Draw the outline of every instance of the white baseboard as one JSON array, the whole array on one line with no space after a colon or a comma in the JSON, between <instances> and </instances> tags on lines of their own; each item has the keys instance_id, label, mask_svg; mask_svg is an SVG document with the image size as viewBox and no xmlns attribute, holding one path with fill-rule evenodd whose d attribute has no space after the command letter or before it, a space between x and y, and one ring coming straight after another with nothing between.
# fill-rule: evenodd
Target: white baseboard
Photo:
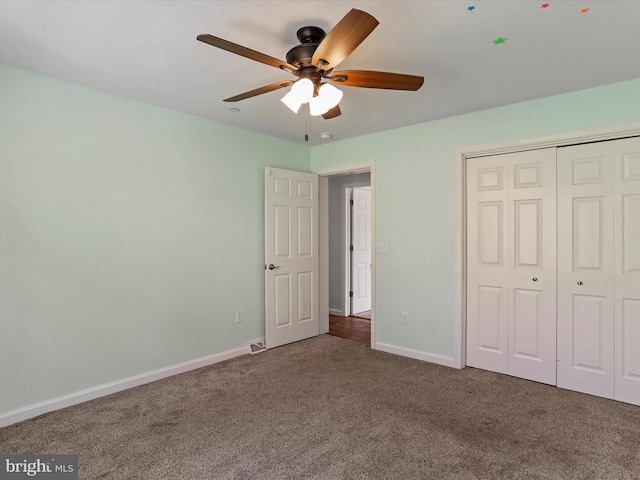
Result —
<instances>
[{"instance_id":1,"label":"white baseboard","mask_svg":"<svg viewBox=\"0 0 640 480\"><path fill-rule=\"evenodd\" d=\"M329 308L329 314L331 315L342 316L346 316L343 312L343 310L341 309L337 309Z\"/></svg>"},{"instance_id":2,"label":"white baseboard","mask_svg":"<svg viewBox=\"0 0 640 480\"><path fill-rule=\"evenodd\" d=\"M446 366L456 368L454 358L407 348L395 346L383 343L376 342L373 348L381 351L411 358Z\"/></svg>"},{"instance_id":3,"label":"white baseboard","mask_svg":"<svg viewBox=\"0 0 640 480\"><path fill-rule=\"evenodd\" d=\"M16 410L0 413L0 428L49 412L67 407L114 393L203 367L236 357L250 353L249 347L247 346L207 356L127 378L90 388L67 395L30 405Z\"/></svg>"}]
</instances>

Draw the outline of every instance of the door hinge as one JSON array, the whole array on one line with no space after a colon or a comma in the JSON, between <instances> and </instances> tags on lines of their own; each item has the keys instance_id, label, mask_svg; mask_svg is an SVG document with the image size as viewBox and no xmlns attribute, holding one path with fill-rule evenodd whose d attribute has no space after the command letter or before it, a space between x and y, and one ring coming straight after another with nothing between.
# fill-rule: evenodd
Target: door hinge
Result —
<instances>
[{"instance_id":1,"label":"door hinge","mask_svg":"<svg viewBox=\"0 0 640 480\"><path fill-rule=\"evenodd\" d=\"M350 251L353 252L354 250L354 248L352 244L350 247Z\"/></svg>"},{"instance_id":2,"label":"door hinge","mask_svg":"<svg viewBox=\"0 0 640 480\"><path fill-rule=\"evenodd\" d=\"M353 206L354 204L354 203L353 199L350 199L350 205Z\"/></svg>"},{"instance_id":3,"label":"door hinge","mask_svg":"<svg viewBox=\"0 0 640 480\"><path fill-rule=\"evenodd\" d=\"M353 297L353 291L350 291L349 293L349 297Z\"/></svg>"}]
</instances>

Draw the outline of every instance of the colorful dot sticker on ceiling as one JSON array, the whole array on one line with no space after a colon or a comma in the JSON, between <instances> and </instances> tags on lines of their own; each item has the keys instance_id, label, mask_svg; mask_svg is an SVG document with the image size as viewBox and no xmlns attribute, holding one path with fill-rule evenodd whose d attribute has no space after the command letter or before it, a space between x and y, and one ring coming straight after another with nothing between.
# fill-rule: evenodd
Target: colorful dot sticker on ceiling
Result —
<instances>
[{"instance_id":1,"label":"colorful dot sticker on ceiling","mask_svg":"<svg viewBox=\"0 0 640 480\"><path fill-rule=\"evenodd\" d=\"M494 45L503 44L504 44L507 39L502 37L498 37L497 39L493 41Z\"/></svg>"},{"instance_id":2,"label":"colorful dot sticker on ceiling","mask_svg":"<svg viewBox=\"0 0 640 480\"><path fill-rule=\"evenodd\" d=\"M475 10L475 6L471 5L473 6L469 6L467 9L468 11L472 11Z\"/></svg>"},{"instance_id":3,"label":"colorful dot sticker on ceiling","mask_svg":"<svg viewBox=\"0 0 640 480\"><path fill-rule=\"evenodd\" d=\"M581 13L587 13L589 10L589 8L583 8L581 11Z\"/></svg>"},{"instance_id":4,"label":"colorful dot sticker on ceiling","mask_svg":"<svg viewBox=\"0 0 640 480\"><path fill-rule=\"evenodd\" d=\"M550 4L549 3L545 3L541 5L541 8L545 9L549 7Z\"/></svg>"}]
</instances>

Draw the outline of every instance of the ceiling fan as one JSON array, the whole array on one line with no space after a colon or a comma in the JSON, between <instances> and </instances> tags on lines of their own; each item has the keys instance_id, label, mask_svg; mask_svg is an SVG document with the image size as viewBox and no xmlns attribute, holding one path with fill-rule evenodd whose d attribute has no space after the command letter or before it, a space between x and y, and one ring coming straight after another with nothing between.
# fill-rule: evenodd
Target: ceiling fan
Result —
<instances>
[{"instance_id":1,"label":"ceiling fan","mask_svg":"<svg viewBox=\"0 0 640 480\"><path fill-rule=\"evenodd\" d=\"M420 76L385 72L358 70L333 71L335 67L349 56L366 37L380 24L373 16L361 10L353 9L338 22L328 35L320 27L308 26L300 28L296 35L301 44L292 48L286 55L286 62L248 48L208 34L198 35L197 40L222 49L288 72L296 76L298 80L286 80L268 85L225 99L224 102L235 102L290 86L292 90L281 99L296 114L302 104L309 103L310 115L322 115L324 119L334 118L341 114L339 103L342 97L342 92L330 84L369 88L417 91L423 84L424 78Z\"/></svg>"}]
</instances>

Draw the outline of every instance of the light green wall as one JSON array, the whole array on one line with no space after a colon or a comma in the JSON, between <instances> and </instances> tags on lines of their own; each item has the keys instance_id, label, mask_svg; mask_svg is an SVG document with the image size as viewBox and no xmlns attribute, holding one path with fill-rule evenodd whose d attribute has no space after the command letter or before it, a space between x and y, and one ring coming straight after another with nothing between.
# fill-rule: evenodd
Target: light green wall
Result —
<instances>
[{"instance_id":1,"label":"light green wall","mask_svg":"<svg viewBox=\"0 0 640 480\"><path fill-rule=\"evenodd\" d=\"M640 79L427 123L312 148L283 141L0 65L0 413L185 361L243 346L264 336L263 241L263 166L306 171L375 161L376 239L389 242L389 253L377 255L377 342L449 357L454 353L454 156L455 148L640 120ZM244 323L234 323L235 310L244 310ZM409 324L399 323L402 311L409 311Z\"/></svg>"},{"instance_id":2,"label":"light green wall","mask_svg":"<svg viewBox=\"0 0 640 480\"><path fill-rule=\"evenodd\" d=\"M264 337L263 166L309 171L310 151L302 146L0 65L0 413L152 370L239 347ZM235 324L235 310L244 310L244 323Z\"/></svg>"},{"instance_id":3,"label":"light green wall","mask_svg":"<svg viewBox=\"0 0 640 480\"><path fill-rule=\"evenodd\" d=\"M465 147L640 120L640 79L430 122L312 148L311 157L312 171L351 165L367 161L375 162L376 241L388 241L389 253L376 255L376 341L425 353L453 357L454 350L455 273L454 269L455 225L454 220L455 148ZM409 324L401 324L401 312L409 312Z\"/></svg>"}]
</instances>

